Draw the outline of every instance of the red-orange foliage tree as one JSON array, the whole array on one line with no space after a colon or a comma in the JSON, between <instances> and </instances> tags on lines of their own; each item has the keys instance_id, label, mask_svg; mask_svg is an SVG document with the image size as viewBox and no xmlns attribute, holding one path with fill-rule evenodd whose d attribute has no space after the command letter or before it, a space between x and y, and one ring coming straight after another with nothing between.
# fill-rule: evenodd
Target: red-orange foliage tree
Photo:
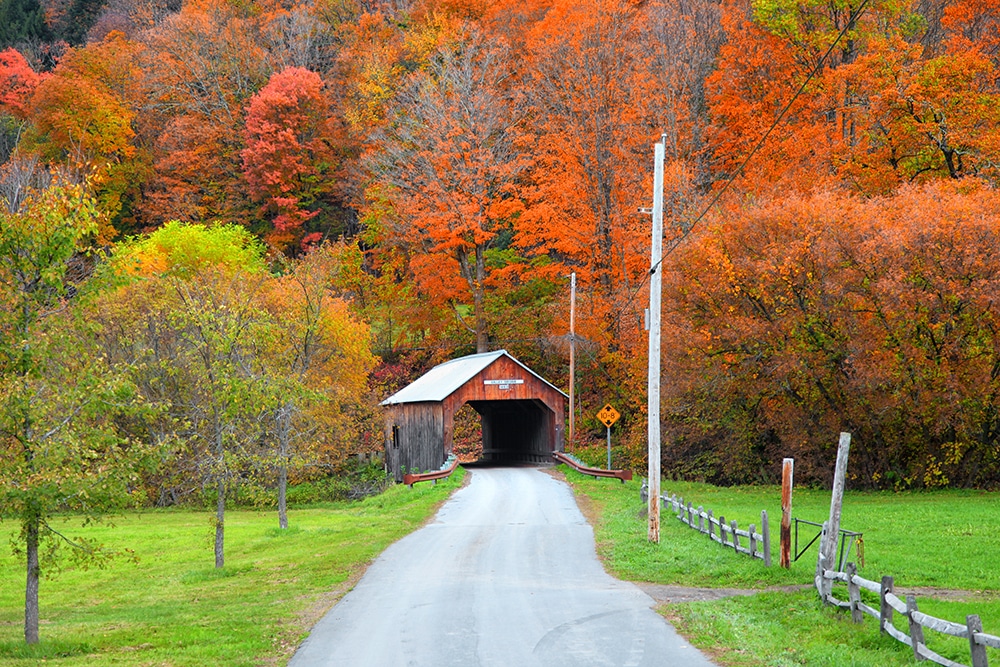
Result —
<instances>
[{"instance_id":1,"label":"red-orange foliage tree","mask_svg":"<svg viewBox=\"0 0 1000 667\"><path fill-rule=\"evenodd\" d=\"M487 292L494 287L490 254L501 247L503 235L522 206L516 188L516 178L526 165L518 143L521 139L516 94L507 87L512 56L506 46L472 30L460 32L439 50L425 68L414 73L396 99L393 121L387 125L372 164L379 183L374 193L391 203L393 214L382 223L393 225L392 236L383 238L388 244L404 243L411 254L409 265L419 288L435 302L448 304L459 319L474 333L477 351L487 351L488 335L485 302ZM463 306L471 304L471 313L464 313Z\"/></svg>"},{"instance_id":2,"label":"red-orange foliage tree","mask_svg":"<svg viewBox=\"0 0 1000 667\"><path fill-rule=\"evenodd\" d=\"M126 41L120 33L110 33L103 42L91 44L81 49L69 49L53 72L38 84L29 106L30 126L21 147L37 154L47 161L91 176L103 218L101 236L106 240L116 236L116 228L131 229L132 207L146 173L146 155L136 146L134 126L141 102L137 94L143 77L138 65L139 45Z\"/></svg>"},{"instance_id":3,"label":"red-orange foliage tree","mask_svg":"<svg viewBox=\"0 0 1000 667\"><path fill-rule=\"evenodd\" d=\"M180 12L166 18L145 36L148 101L154 111L143 127L153 151L155 175L146 191L145 222L157 224L170 219L193 221L211 219L232 222L243 218L246 208L239 154L243 105L265 83L273 70L263 43L260 17L265 7L252 7L227 0L196 0L185 4Z\"/></svg>"},{"instance_id":4,"label":"red-orange foliage tree","mask_svg":"<svg viewBox=\"0 0 1000 667\"><path fill-rule=\"evenodd\" d=\"M330 231L329 220L323 220L324 208L329 208L338 177L339 157L336 149L345 142L338 123L331 115L331 105L323 89L323 81L315 72L293 67L279 72L249 101L244 132L245 147L241 153L244 174L254 199L263 202L265 213L272 221L273 231L267 236L272 245L281 248L306 245L319 240L323 235L320 230Z\"/></svg>"},{"instance_id":5,"label":"red-orange foliage tree","mask_svg":"<svg viewBox=\"0 0 1000 667\"><path fill-rule=\"evenodd\" d=\"M974 180L955 184L940 181L926 186L904 188L894 196L868 202L844 194L826 193L785 200L752 209L713 228L676 256L666 301L681 349L669 359L671 426L676 443L666 456L679 470L726 482L773 479L783 456L793 455L804 480L827 481L838 430L855 432L851 463L859 484L877 486L996 485L1000 480L1000 370L1000 339L995 308L1000 261L994 249L1000 246L1000 199L995 191Z\"/></svg>"},{"instance_id":6,"label":"red-orange foliage tree","mask_svg":"<svg viewBox=\"0 0 1000 667\"><path fill-rule=\"evenodd\" d=\"M0 110L22 118L26 111L26 103L40 82L42 77L34 71L21 54L12 47L0 52Z\"/></svg>"}]
</instances>

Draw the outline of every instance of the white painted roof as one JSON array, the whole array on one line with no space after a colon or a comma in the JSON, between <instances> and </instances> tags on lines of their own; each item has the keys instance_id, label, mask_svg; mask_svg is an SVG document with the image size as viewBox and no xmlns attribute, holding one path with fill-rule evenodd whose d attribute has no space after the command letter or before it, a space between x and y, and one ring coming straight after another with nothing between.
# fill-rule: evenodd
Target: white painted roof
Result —
<instances>
[{"instance_id":1,"label":"white painted roof","mask_svg":"<svg viewBox=\"0 0 1000 667\"><path fill-rule=\"evenodd\" d=\"M493 352L470 355L439 364L419 378L382 402L381 405L420 402L438 402L442 401L479 373L501 357L505 356L548 385L565 396L563 392L503 350Z\"/></svg>"}]
</instances>

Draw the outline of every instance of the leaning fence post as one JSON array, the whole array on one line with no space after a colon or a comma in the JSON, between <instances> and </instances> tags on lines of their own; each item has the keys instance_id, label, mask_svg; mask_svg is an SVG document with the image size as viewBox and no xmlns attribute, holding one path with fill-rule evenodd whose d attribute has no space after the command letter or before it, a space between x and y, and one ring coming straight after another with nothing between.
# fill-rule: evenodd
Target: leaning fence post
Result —
<instances>
[{"instance_id":1,"label":"leaning fence post","mask_svg":"<svg viewBox=\"0 0 1000 667\"><path fill-rule=\"evenodd\" d=\"M923 661L927 659L921 654L919 649L920 645L925 645L922 626L914 619L913 612L918 611L917 601L913 595L906 595L907 616L909 620L909 630L914 656L916 661Z\"/></svg>"},{"instance_id":2,"label":"leaning fence post","mask_svg":"<svg viewBox=\"0 0 1000 667\"><path fill-rule=\"evenodd\" d=\"M739 537L737 533L738 528L737 521L733 520L731 523L733 542L734 549L737 554L739 553Z\"/></svg>"},{"instance_id":3,"label":"leaning fence post","mask_svg":"<svg viewBox=\"0 0 1000 667\"><path fill-rule=\"evenodd\" d=\"M856 565L850 562L846 564L845 572L847 576L848 592L852 622L860 625L863 621L863 613L859 606L861 601L860 594L860 587L854 580L857 570Z\"/></svg>"},{"instance_id":4,"label":"leaning fence post","mask_svg":"<svg viewBox=\"0 0 1000 667\"><path fill-rule=\"evenodd\" d=\"M881 581L880 594L880 632L885 633L885 627L892 624L892 619L893 609L888 602L885 594L893 592L893 576L883 576Z\"/></svg>"},{"instance_id":5,"label":"leaning fence post","mask_svg":"<svg viewBox=\"0 0 1000 667\"><path fill-rule=\"evenodd\" d=\"M770 536L767 510L762 510L761 515L761 532L763 540L763 547L764 563L766 567L771 567Z\"/></svg>"},{"instance_id":6,"label":"leaning fence post","mask_svg":"<svg viewBox=\"0 0 1000 667\"><path fill-rule=\"evenodd\" d=\"M988 660L985 646L977 643L975 639L976 633L981 633L983 629L981 618L977 615L967 615L967 625L969 637L972 667L988 667Z\"/></svg>"},{"instance_id":7,"label":"leaning fence post","mask_svg":"<svg viewBox=\"0 0 1000 667\"><path fill-rule=\"evenodd\" d=\"M817 579L817 585L823 585L823 595L828 595L830 591L830 585L826 585L822 577L824 568L833 570L837 568L836 558L843 499L851 437L851 433L841 432L837 454L831 498L830 513L826 529L820 541L819 554L816 573Z\"/></svg>"}]
</instances>

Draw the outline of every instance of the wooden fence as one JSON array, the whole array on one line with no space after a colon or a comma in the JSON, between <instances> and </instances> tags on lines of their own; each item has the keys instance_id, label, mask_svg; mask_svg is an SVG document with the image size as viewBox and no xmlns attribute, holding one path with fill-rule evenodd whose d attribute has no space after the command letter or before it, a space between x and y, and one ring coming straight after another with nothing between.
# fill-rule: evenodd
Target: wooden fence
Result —
<instances>
[{"instance_id":1,"label":"wooden fence","mask_svg":"<svg viewBox=\"0 0 1000 667\"><path fill-rule=\"evenodd\" d=\"M704 510L703 506L693 507L691 502L686 503L675 494L660 496L664 503L670 504L674 513L680 521L708 536L714 541L725 547L733 548L735 552L763 560L768 568L771 564L770 534L767 511L761 511L761 532L756 532L755 524L750 524L747 530L739 529L736 520L727 522L724 516L715 517L712 510ZM645 481L640 491L643 502L649 497ZM741 538L745 538L745 542L741 544Z\"/></svg>"},{"instance_id":2,"label":"wooden fence","mask_svg":"<svg viewBox=\"0 0 1000 667\"><path fill-rule=\"evenodd\" d=\"M955 662L938 654L927 647L924 638L924 628L968 640L971 658L971 667L988 667L986 647L1000 649L1000 637L984 633L979 615L967 615L965 625L929 616L919 611L915 597L907 594L905 601L893 593L893 577L885 575L880 582L871 581L858 576L854 563L848 563L845 572L822 570L823 582L818 582L820 595L824 602L850 611L853 623L862 623L865 612L879 621L880 630L912 648L916 661L928 660L947 667L967 667L962 663ZM861 589L880 595L879 609L875 609L861 601ZM832 586L835 581L847 584L848 601L837 600L832 594ZM892 622L894 611L900 614L908 620L908 633L897 629Z\"/></svg>"}]
</instances>

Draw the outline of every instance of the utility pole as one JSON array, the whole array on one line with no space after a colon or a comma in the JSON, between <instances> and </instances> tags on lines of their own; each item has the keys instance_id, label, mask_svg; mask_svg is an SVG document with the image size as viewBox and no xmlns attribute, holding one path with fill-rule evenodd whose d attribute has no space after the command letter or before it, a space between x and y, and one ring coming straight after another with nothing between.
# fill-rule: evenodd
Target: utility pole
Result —
<instances>
[{"instance_id":1,"label":"utility pole","mask_svg":"<svg viewBox=\"0 0 1000 667\"><path fill-rule=\"evenodd\" d=\"M575 437L575 318L576 282L575 272L571 272L571 279L570 320L570 348L569 371L570 378L569 385L569 430L568 441L571 449L573 445Z\"/></svg>"},{"instance_id":2,"label":"utility pole","mask_svg":"<svg viewBox=\"0 0 1000 667\"><path fill-rule=\"evenodd\" d=\"M661 299L662 282L661 277L663 226L663 201L665 146L666 135L654 147L654 191L653 195L649 317L648 384L648 541L655 543L660 542L660 457L660 377L661 343L660 339Z\"/></svg>"}]
</instances>

